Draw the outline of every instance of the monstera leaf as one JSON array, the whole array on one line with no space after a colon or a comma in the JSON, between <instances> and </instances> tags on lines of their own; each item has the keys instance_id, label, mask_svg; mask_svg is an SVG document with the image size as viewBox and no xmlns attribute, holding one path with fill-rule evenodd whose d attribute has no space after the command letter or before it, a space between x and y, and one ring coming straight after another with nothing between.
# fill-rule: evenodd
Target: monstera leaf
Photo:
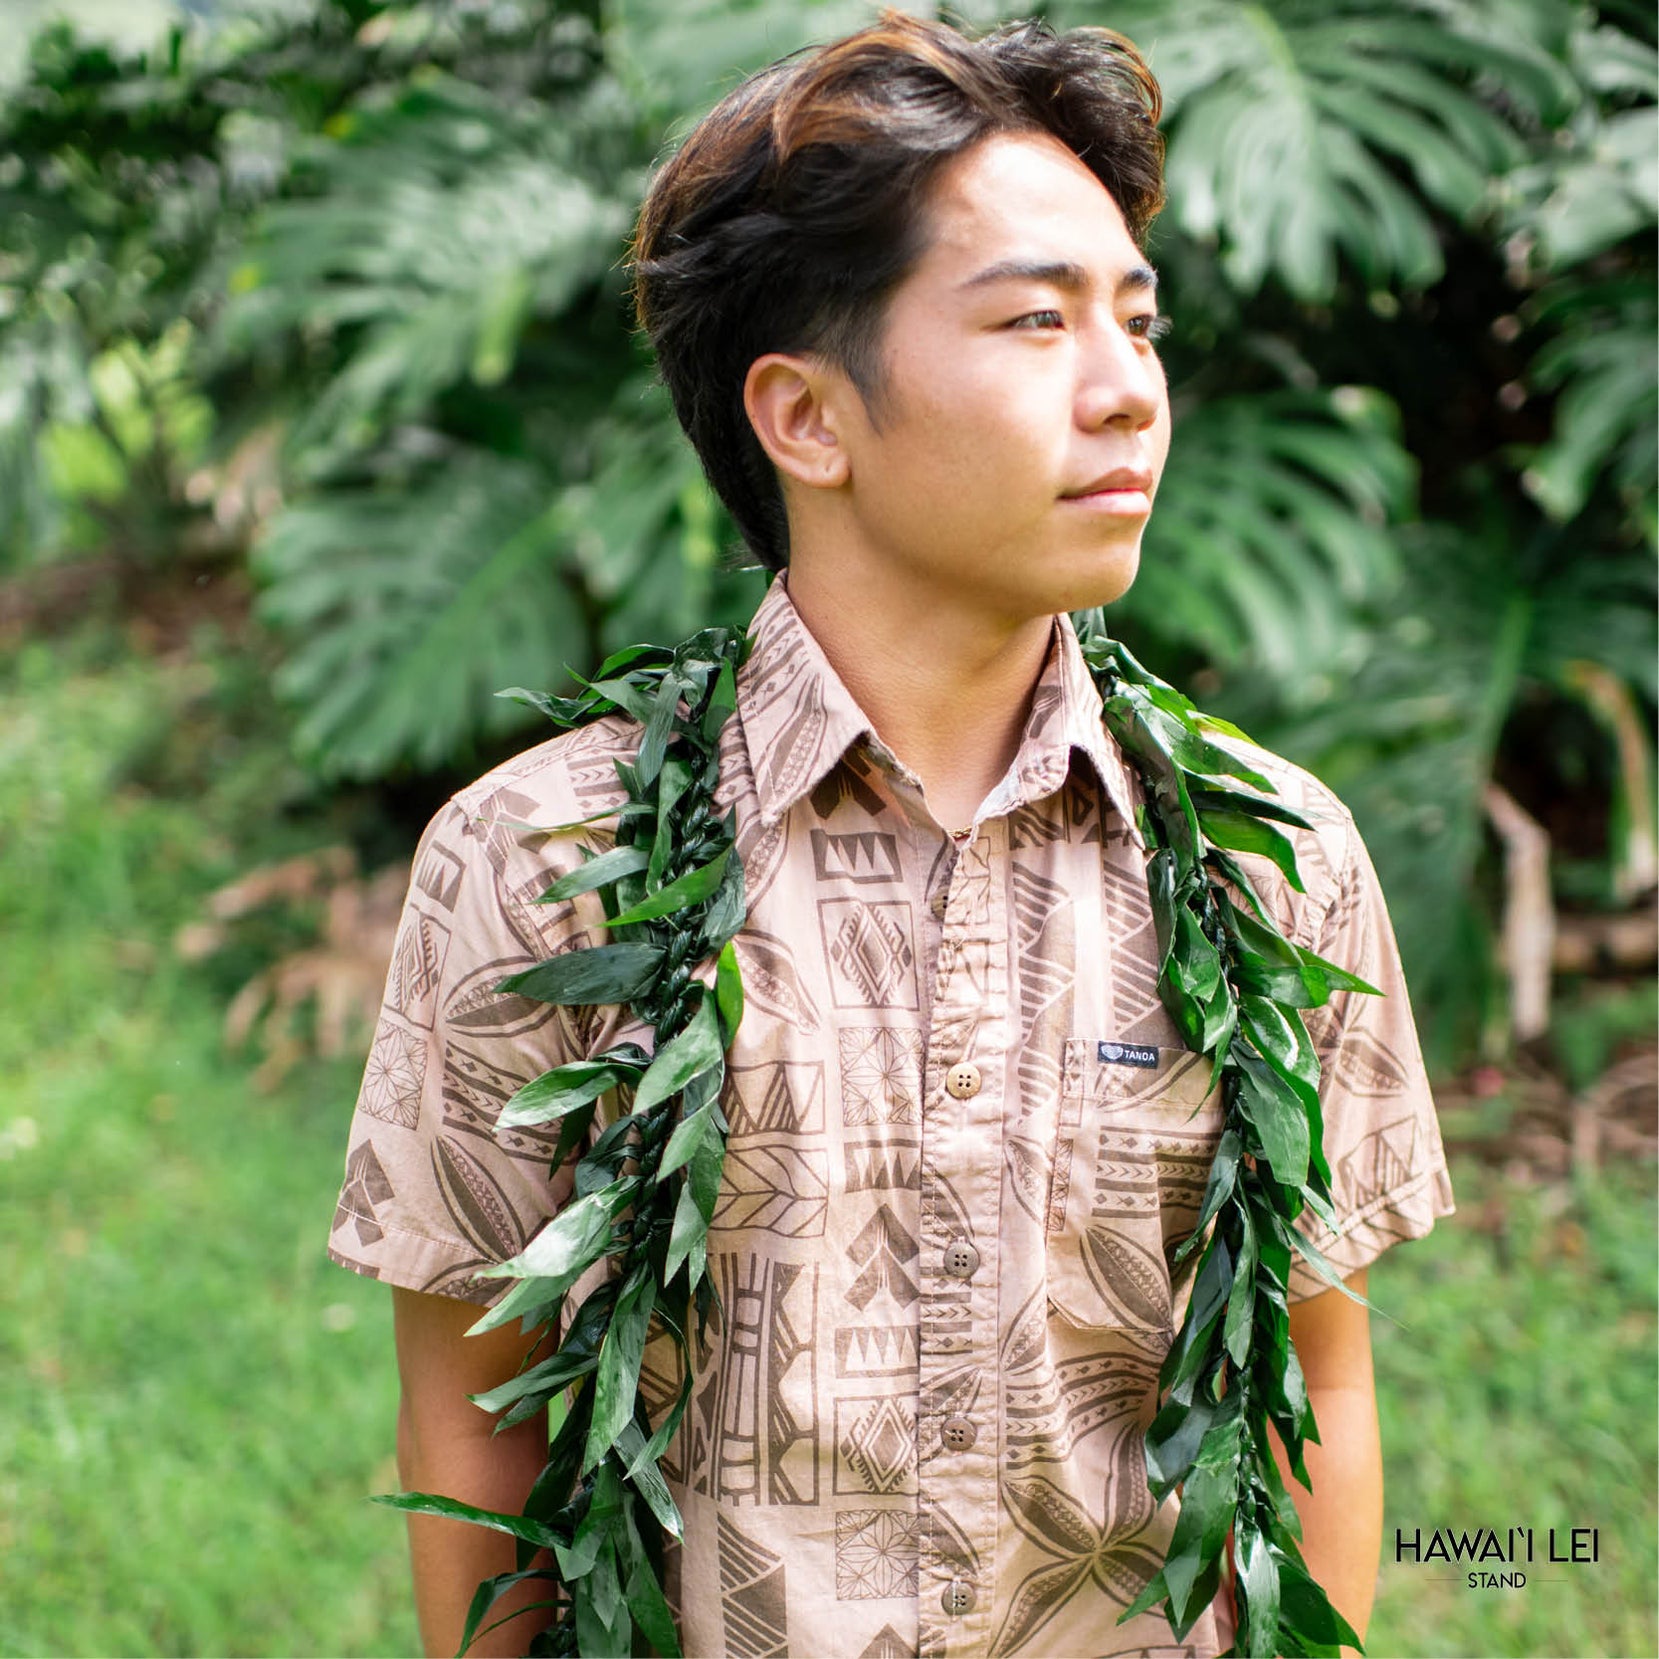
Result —
<instances>
[{"instance_id":1,"label":"monstera leaf","mask_svg":"<svg viewBox=\"0 0 1659 1659\"><path fill-rule=\"evenodd\" d=\"M256 556L263 617L294 643L278 677L279 690L300 709L299 745L324 771L373 777L404 761L435 768L464 753L479 734L492 737L525 726L531 717L518 705L495 697L500 687L551 680L595 654L591 610L602 609L599 649L688 634L711 615L735 623L748 615L761 596L758 577L724 579L715 590L714 509L693 454L667 412L665 395L632 379L619 389L613 411L593 424L590 475L568 486L530 460L450 446L428 432L422 462L412 476L380 487L337 488L290 505L270 524Z\"/></svg>"},{"instance_id":2,"label":"monstera leaf","mask_svg":"<svg viewBox=\"0 0 1659 1659\"><path fill-rule=\"evenodd\" d=\"M640 108L654 119L687 127L743 76L800 47L837 38L871 23L876 9L861 0L677 0L613 0L607 8L608 39L618 71ZM936 15L933 7L902 8L920 15Z\"/></svg>"},{"instance_id":3,"label":"monstera leaf","mask_svg":"<svg viewBox=\"0 0 1659 1659\"><path fill-rule=\"evenodd\" d=\"M1400 446L1391 406L1380 393L1351 387L1313 392L1286 390L1205 402L1181 416L1133 588L1117 608L1163 641L1195 647L1215 663L1263 671L1294 702L1309 682L1331 671L1353 650L1361 602L1387 589L1396 573L1388 525L1405 513L1413 499L1416 465Z\"/></svg>"},{"instance_id":4,"label":"monstera leaf","mask_svg":"<svg viewBox=\"0 0 1659 1659\"><path fill-rule=\"evenodd\" d=\"M1578 697L1577 664L1594 663L1652 702L1656 689L1653 567L1646 551L1583 557L1569 531L1525 532L1518 523L1495 520L1484 537L1444 524L1415 525L1399 532L1404 579L1386 615L1374 615L1370 648L1337 698L1294 719L1258 725L1255 733L1314 769L1352 808L1388 894L1426 1048L1441 1061L1468 1050L1491 998L1501 994L1495 971L1496 918L1477 873L1485 856L1485 797L1506 725L1531 694Z\"/></svg>"},{"instance_id":5,"label":"monstera leaf","mask_svg":"<svg viewBox=\"0 0 1659 1659\"><path fill-rule=\"evenodd\" d=\"M1551 28L1564 36L1573 14L1566 5L1543 0L1501 7L1464 0L1382 7L1345 0L1292 0L1270 6L1223 0L1139 0L1108 6L1085 2L1055 7L1055 24L1102 23L1126 33L1147 55L1166 97L1170 211L1187 234L1219 244L1222 269L1236 288L1253 291L1272 275L1301 300L1325 300L1334 295L1341 261L1350 262L1371 285L1427 286L1443 273L1443 259L1431 208L1470 220L1487 205L1492 181L1525 159L1526 143L1514 124L1472 89L1476 76L1501 81L1516 115L1559 120L1580 96L1571 72L1547 47Z\"/></svg>"},{"instance_id":6,"label":"monstera leaf","mask_svg":"<svg viewBox=\"0 0 1659 1659\"><path fill-rule=\"evenodd\" d=\"M328 136L306 140L296 158L322 185L315 193L272 204L262 215L246 261L232 277L237 296L221 323L221 349L241 353L297 328L317 338L349 331L349 349L291 432L290 447L303 474L318 480L400 423L425 418L439 396L458 386L492 387L508 377L525 330L568 309L580 291L607 278L627 232L641 179L628 169L599 181L583 172L616 146L601 143L615 117L615 89L596 82L567 110L510 102L454 78L424 77L388 104L339 117Z\"/></svg>"},{"instance_id":7,"label":"monstera leaf","mask_svg":"<svg viewBox=\"0 0 1659 1659\"><path fill-rule=\"evenodd\" d=\"M418 483L395 491L335 490L326 500L295 503L274 519L256 555L256 570L266 585L261 613L295 643L279 674L279 690L300 705L299 744L324 770L342 775L373 775L405 759L433 768L462 752L479 729L502 729L515 720L515 710L492 697L500 686L523 682L581 655L585 644L576 609L561 590L558 565L573 529L568 508L538 467L473 450L455 454Z\"/></svg>"},{"instance_id":8,"label":"monstera leaf","mask_svg":"<svg viewBox=\"0 0 1659 1659\"><path fill-rule=\"evenodd\" d=\"M1659 471L1659 429L1652 390L1659 375L1655 295L1651 272L1639 270L1600 281L1570 277L1541 291L1526 308L1531 320L1554 333L1533 359L1529 379L1539 390L1556 390L1552 436L1527 463L1522 482L1551 519L1565 523L1583 510L1596 484L1604 479L1612 483L1628 515L1652 543L1659 540L1654 511L1656 476Z\"/></svg>"}]
</instances>

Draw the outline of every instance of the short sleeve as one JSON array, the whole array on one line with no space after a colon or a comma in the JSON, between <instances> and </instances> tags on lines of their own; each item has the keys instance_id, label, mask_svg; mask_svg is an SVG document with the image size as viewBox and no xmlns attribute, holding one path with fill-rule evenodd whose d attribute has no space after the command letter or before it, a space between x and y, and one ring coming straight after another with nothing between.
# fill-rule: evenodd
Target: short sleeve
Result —
<instances>
[{"instance_id":1,"label":"short sleeve","mask_svg":"<svg viewBox=\"0 0 1659 1659\"><path fill-rule=\"evenodd\" d=\"M1344 1277L1371 1263L1393 1243L1426 1235L1436 1219L1455 1212L1448 1169L1396 941L1379 881L1361 837L1349 817L1345 850L1315 948L1321 956L1376 986L1383 996L1343 991L1306 1018L1320 1060L1324 1147L1331 1174L1333 1206L1342 1228L1334 1234L1308 1211L1297 1222L1302 1231ZM1332 1288L1299 1255L1293 1260L1288 1297L1293 1303Z\"/></svg>"},{"instance_id":2,"label":"short sleeve","mask_svg":"<svg viewBox=\"0 0 1659 1659\"><path fill-rule=\"evenodd\" d=\"M467 810L457 797L435 816L419 842L370 1052L350 1128L345 1176L327 1247L329 1258L348 1269L398 1286L489 1304L507 1291L506 1281L473 1279L481 1267L516 1255L562 1204L570 1189L571 1167L550 1174L558 1127L494 1133L502 1107L522 1084L546 1070L590 1052L580 1013L494 991L499 980L557 952L590 944L574 904L538 905L550 878L537 838L499 817Z\"/></svg>"}]
</instances>

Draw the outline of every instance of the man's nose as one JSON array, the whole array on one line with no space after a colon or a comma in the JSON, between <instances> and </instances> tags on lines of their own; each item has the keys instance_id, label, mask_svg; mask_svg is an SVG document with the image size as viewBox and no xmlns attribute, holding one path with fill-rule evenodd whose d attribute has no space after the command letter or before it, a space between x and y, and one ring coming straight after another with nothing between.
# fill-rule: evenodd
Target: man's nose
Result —
<instances>
[{"instance_id":1,"label":"man's nose","mask_svg":"<svg viewBox=\"0 0 1659 1659\"><path fill-rule=\"evenodd\" d=\"M1140 431L1155 421L1165 394L1164 370L1153 348L1137 341L1122 321L1107 316L1089 331L1081 357L1078 395L1080 424L1091 430L1105 424L1120 423L1132 431Z\"/></svg>"}]
</instances>

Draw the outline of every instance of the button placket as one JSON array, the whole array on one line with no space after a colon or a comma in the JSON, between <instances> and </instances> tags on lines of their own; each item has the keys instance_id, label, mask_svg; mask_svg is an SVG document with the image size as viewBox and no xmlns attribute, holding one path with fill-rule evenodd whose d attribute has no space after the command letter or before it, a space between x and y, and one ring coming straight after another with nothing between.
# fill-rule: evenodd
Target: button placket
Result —
<instances>
[{"instance_id":1,"label":"button placket","mask_svg":"<svg viewBox=\"0 0 1659 1659\"><path fill-rule=\"evenodd\" d=\"M959 847L945 891L946 915L928 1027L920 1186L924 1264L918 1376L924 1404L917 1495L924 1520L919 1539L919 1580L945 1614L946 1659L982 1651L989 1634L997 1529L996 1435L989 1420L965 1414L995 1412L998 1303L996 1225L1003 1176L1002 1135L1010 1024L1005 820L991 819Z\"/></svg>"}]
</instances>

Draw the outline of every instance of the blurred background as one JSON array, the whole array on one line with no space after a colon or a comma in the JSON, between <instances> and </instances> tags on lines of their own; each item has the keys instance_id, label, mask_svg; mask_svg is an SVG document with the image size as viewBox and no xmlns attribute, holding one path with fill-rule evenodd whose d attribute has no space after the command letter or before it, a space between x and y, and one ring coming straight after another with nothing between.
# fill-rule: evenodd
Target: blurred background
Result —
<instances>
[{"instance_id":1,"label":"blurred background","mask_svg":"<svg viewBox=\"0 0 1659 1659\"><path fill-rule=\"evenodd\" d=\"M450 791L545 733L497 687L552 686L619 646L749 615L761 578L726 569L734 541L629 327L620 257L652 160L746 70L872 19L853 0L291 1L0 0L0 1654L398 1654L416 1651L400 1517L365 1500L396 1487L390 1298L324 1261L348 1125L416 834ZM1387 888L1434 1077L1460 1211L1373 1270L1374 1331L1389 1482L1374 1655L1656 1652L1655 904L1655 32L1652 6L1538 0L1129 0L943 13L973 27L1024 15L1120 28L1145 50L1165 92L1170 202L1150 241L1166 287L1176 440L1136 586L1110 618L1142 660L1329 781L1354 809ZM1598 1526L1601 1559L1498 1592L1393 1561L1393 1527Z\"/></svg>"}]
</instances>

